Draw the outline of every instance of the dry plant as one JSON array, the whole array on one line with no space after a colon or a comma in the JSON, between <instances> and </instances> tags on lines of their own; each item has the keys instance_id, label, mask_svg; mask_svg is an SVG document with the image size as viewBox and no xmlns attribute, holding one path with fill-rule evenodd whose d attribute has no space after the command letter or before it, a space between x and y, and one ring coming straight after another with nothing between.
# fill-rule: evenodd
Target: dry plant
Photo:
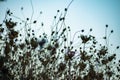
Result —
<instances>
[{"instance_id":1,"label":"dry plant","mask_svg":"<svg viewBox=\"0 0 120 80\"><path fill-rule=\"evenodd\" d=\"M62 14L60 10L57 10L57 14L54 17L53 23L51 27L51 31L50 35L49 35L43 32L38 36L40 37L36 37L35 30L31 28L32 24L37 24L38 20L33 20L34 10L33 8L33 12L31 18L27 18L24 20L14 15L10 9L7 10L5 15L5 19L3 21L0 25L0 80L119 80L120 78L120 60L117 62L115 61L116 57L115 53L109 51L109 38L112 33L114 33L112 29L109 36L108 34L107 36L108 25L106 25L105 34L106 35L102 38L105 40L106 44L99 44L95 37L91 35L92 30L91 28L88 34L84 34L84 30L77 31L73 36L72 40L71 37L71 31L70 27L66 25L65 21L67 12L73 0L72 0L68 6L64 9L64 14ZM39 28L44 28L44 24L45 23L41 22L41 27ZM75 40L76 34L78 34L77 43ZM12 19L18 19L17 22L16 22ZM16 28L20 26L22 27L17 29ZM116 49L119 49L119 46L117 46ZM32 3L31 1L32 9L33 7ZM20 9L23 10L23 7ZM41 11L40 16L42 13Z\"/></svg>"}]
</instances>

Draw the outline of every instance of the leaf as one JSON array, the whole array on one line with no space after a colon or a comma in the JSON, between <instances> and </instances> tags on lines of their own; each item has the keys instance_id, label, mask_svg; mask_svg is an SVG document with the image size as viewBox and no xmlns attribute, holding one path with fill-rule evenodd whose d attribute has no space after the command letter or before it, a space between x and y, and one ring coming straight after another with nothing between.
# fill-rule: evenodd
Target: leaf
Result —
<instances>
[{"instance_id":1,"label":"leaf","mask_svg":"<svg viewBox=\"0 0 120 80\"><path fill-rule=\"evenodd\" d=\"M46 42L47 41L43 38L39 43L40 47L42 48Z\"/></svg>"},{"instance_id":2,"label":"leaf","mask_svg":"<svg viewBox=\"0 0 120 80\"><path fill-rule=\"evenodd\" d=\"M31 45L34 49L38 46L38 42L32 38L31 41Z\"/></svg>"},{"instance_id":3,"label":"leaf","mask_svg":"<svg viewBox=\"0 0 120 80\"><path fill-rule=\"evenodd\" d=\"M7 56L8 54L11 50L10 45L7 41L6 44L4 52Z\"/></svg>"},{"instance_id":4,"label":"leaf","mask_svg":"<svg viewBox=\"0 0 120 80\"><path fill-rule=\"evenodd\" d=\"M18 37L18 32L13 30L10 30L10 33L8 34L10 39L14 39L14 38Z\"/></svg>"},{"instance_id":5,"label":"leaf","mask_svg":"<svg viewBox=\"0 0 120 80\"><path fill-rule=\"evenodd\" d=\"M85 35L81 35L80 38L81 36L82 43L87 43L90 39L90 35L89 37Z\"/></svg>"},{"instance_id":6,"label":"leaf","mask_svg":"<svg viewBox=\"0 0 120 80\"><path fill-rule=\"evenodd\" d=\"M60 71L64 71L66 67L66 64L62 63L59 64L59 69L58 70Z\"/></svg>"},{"instance_id":7,"label":"leaf","mask_svg":"<svg viewBox=\"0 0 120 80\"><path fill-rule=\"evenodd\" d=\"M16 22L12 22L11 20L8 21L7 19L5 22L7 28L10 29L15 27L16 26Z\"/></svg>"},{"instance_id":8,"label":"leaf","mask_svg":"<svg viewBox=\"0 0 120 80\"><path fill-rule=\"evenodd\" d=\"M3 24L0 24L0 28L2 25Z\"/></svg>"},{"instance_id":9,"label":"leaf","mask_svg":"<svg viewBox=\"0 0 120 80\"><path fill-rule=\"evenodd\" d=\"M103 48L102 46L98 53L99 56L103 55L103 56L108 53L108 49L103 46Z\"/></svg>"},{"instance_id":10,"label":"leaf","mask_svg":"<svg viewBox=\"0 0 120 80\"><path fill-rule=\"evenodd\" d=\"M25 46L25 44L23 43L19 45L20 49L23 50Z\"/></svg>"},{"instance_id":11,"label":"leaf","mask_svg":"<svg viewBox=\"0 0 120 80\"><path fill-rule=\"evenodd\" d=\"M0 32L2 32L3 34L4 28L0 28Z\"/></svg>"},{"instance_id":12,"label":"leaf","mask_svg":"<svg viewBox=\"0 0 120 80\"><path fill-rule=\"evenodd\" d=\"M82 71L86 68L86 64L82 62L81 62L77 65L80 67L80 71Z\"/></svg>"}]
</instances>

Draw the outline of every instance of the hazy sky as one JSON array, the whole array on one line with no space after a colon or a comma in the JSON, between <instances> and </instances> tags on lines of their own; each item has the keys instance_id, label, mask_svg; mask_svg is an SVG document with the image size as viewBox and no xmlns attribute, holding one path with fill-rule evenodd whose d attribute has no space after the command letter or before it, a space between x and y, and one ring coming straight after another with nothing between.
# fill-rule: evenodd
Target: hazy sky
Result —
<instances>
[{"instance_id":1,"label":"hazy sky","mask_svg":"<svg viewBox=\"0 0 120 80\"><path fill-rule=\"evenodd\" d=\"M120 45L120 0L74 0L69 9L66 18L66 24L71 27L72 31L72 33L74 33L79 30L84 29L88 32L90 28L93 28L93 30L92 34L96 36L98 40L102 40L103 35L104 37L105 29L105 25L107 24L109 25L108 34L112 28L114 30L114 34L110 36L110 42L116 46L116 45ZM43 20L39 19L40 20L44 22L46 32L49 32L50 24L51 26L54 15L56 15L56 11L59 9L62 12L64 12L64 8L69 4L71 0L32 0L34 9L34 14L33 18L36 19L41 11L43 12L41 19ZM4 19L5 11L8 9L6 8L11 9L12 12L16 15L22 18L26 18L31 16L32 12L31 13L32 9L31 5L30 0L7 0L4 2L0 2L0 22ZM23 7L24 7L23 12L22 14L20 8ZM120 50L119 49L118 54L120 54ZM21 15L24 14L24 17Z\"/></svg>"}]
</instances>

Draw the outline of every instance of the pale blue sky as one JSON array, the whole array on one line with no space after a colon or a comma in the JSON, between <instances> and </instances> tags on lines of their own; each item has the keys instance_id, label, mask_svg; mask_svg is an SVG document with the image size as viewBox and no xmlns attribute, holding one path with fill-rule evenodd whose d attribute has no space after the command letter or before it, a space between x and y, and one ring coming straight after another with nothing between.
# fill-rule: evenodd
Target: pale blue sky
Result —
<instances>
[{"instance_id":1,"label":"pale blue sky","mask_svg":"<svg viewBox=\"0 0 120 80\"><path fill-rule=\"evenodd\" d=\"M114 30L114 34L112 36L111 34L110 42L116 46L116 45L120 45L120 0L74 0L74 1L71 5L68 11L66 18L66 24L71 27L72 31L72 33L74 33L79 30L84 29L88 32L90 28L93 28L93 30L92 34L96 36L98 40L101 40L104 34L105 26L107 23L109 26L108 32L109 30L109 33L112 28ZM52 24L53 16L56 15L56 12L58 9L62 11L60 12L64 12L64 8L68 5L71 0L32 0L34 9L34 14L33 18L36 19L39 14L40 11L44 12L43 13L41 19L38 19L44 22L45 26L46 33L47 32L49 32L50 25ZM23 12L25 17L30 17L32 13L31 10L32 10L30 2L30 0L8 0L4 2L0 2L0 22L4 19L4 15L7 8L11 9L11 12L12 10L14 14L22 18L24 17L22 15L20 9L23 5L24 8L24 10ZM119 49L118 54L120 54L120 50Z\"/></svg>"}]
</instances>

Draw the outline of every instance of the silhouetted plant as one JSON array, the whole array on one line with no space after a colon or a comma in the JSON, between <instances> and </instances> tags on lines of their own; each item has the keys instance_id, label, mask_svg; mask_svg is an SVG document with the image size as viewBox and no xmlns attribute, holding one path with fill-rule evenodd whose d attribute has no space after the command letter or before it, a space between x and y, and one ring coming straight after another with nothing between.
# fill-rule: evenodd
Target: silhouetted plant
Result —
<instances>
[{"instance_id":1,"label":"silhouetted plant","mask_svg":"<svg viewBox=\"0 0 120 80\"><path fill-rule=\"evenodd\" d=\"M32 18L33 17L23 20L15 16L9 9L6 11L6 15L5 18L0 26L0 41L1 39L0 46L0 79L3 80L17 80L15 79L22 80L65 80L112 80L119 80L120 78L120 59L118 63L114 60L116 59L116 54L112 54L110 53L114 53L109 51L109 44L108 40L110 36L109 35L108 37L106 32L105 35L103 39L105 39L106 43L107 44L103 44L99 45L99 44L95 38L95 36L92 36L90 33L86 35L84 34L84 30L77 31L74 35L72 41L70 37L71 31L70 26L66 26L65 21L66 14L70 5L71 4L73 0L72 0L68 6L64 10L64 15L59 15L61 13L60 10L56 10L58 15L55 16L54 17L54 22L56 22L52 24L51 31L50 35L43 32L39 37L40 38L36 37L35 31L31 28L31 24L37 24L37 20L31 20ZM74 40L75 37L77 33L80 33L78 37L77 47L75 47ZM23 31L21 30L17 30L15 29L19 24L23 24ZM20 20L21 21L15 22L12 19L12 18L16 18ZM41 22L41 27L43 27L45 23ZM108 29L108 25L106 25L106 30ZM117 46L116 49L119 49L119 46ZM92 32L92 28L91 27L90 32ZM113 30L111 30L111 33L113 33ZM20 9L23 10L23 7Z\"/></svg>"}]
</instances>

